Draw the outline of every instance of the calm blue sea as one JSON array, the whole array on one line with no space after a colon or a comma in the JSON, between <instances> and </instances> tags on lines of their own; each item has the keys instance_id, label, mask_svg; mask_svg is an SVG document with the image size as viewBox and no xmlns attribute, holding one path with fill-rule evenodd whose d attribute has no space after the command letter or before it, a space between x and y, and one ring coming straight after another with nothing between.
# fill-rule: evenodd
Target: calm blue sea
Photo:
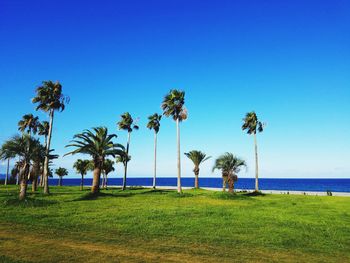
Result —
<instances>
[{"instance_id":1,"label":"calm blue sea","mask_svg":"<svg viewBox=\"0 0 350 263\"><path fill-rule=\"evenodd\" d=\"M259 188L262 190L278 190L301 191L317 191L324 192L328 190L334 192L350 192L350 179L267 179L263 178L259 180ZM199 181L200 187L222 188L222 178L200 178ZM152 178L127 178L127 186L152 186ZM254 185L255 179L251 178L242 178L235 184L235 188L240 189L248 189L246 190L254 189ZM157 178L157 186L176 186L177 178L166 178ZM71 179L67 178L63 180L63 185L76 186L80 185L80 179ZM194 178L182 178L182 186L187 187L194 187ZM122 185L122 178L111 178L107 180L109 185ZM59 179L50 178L50 185L57 185ZM84 182L86 186L91 185L93 179L85 179Z\"/></svg>"}]
</instances>

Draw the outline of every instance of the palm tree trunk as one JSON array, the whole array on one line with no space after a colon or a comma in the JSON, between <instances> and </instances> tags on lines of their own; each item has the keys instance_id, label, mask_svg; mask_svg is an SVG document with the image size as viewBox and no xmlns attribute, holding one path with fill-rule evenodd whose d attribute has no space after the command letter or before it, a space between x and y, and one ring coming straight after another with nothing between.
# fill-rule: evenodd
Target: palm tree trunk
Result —
<instances>
[{"instance_id":1,"label":"palm tree trunk","mask_svg":"<svg viewBox=\"0 0 350 263\"><path fill-rule=\"evenodd\" d=\"M19 200L24 200L26 197L27 188L27 184L29 172L29 164L27 163L26 162L23 168L22 173L20 173L21 179L20 187Z\"/></svg>"},{"instance_id":2,"label":"palm tree trunk","mask_svg":"<svg viewBox=\"0 0 350 263\"><path fill-rule=\"evenodd\" d=\"M84 176L85 175L81 174L82 177L81 178L80 190L83 191L84 183Z\"/></svg>"},{"instance_id":3,"label":"palm tree trunk","mask_svg":"<svg viewBox=\"0 0 350 263\"><path fill-rule=\"evenodd\" d=\"M35 193L37 188L36 186L37 184L37 177L33 177L32 182L32 192Z\"/></svg>"},{"instance_id":4,"label":"palm tree trunk","mask_svg":"<svg viewBox=\"0 0 350 263\"><path fill-rule=\"evenodd\" d=\"M44 186L44 170L43 168L40 176L39 186L42 187ZM49 136L45 135L45 142L44 146L46 150L47 148L47 137ZM44 163L43 162L42 167L44 167Z\"/></svg>"},{"instance_id":5,"label":"palm tree trunk","mask_svg":"<svg viewBox=\"0 0 350 263\"><path fill-rule=\"evenodd\" d=\"M54 111L55 110L51 109L50 114L50 118L48 135L46 149L46 154L44 164L43 182L44 184L44 194L49 194L48 176L49 166L49 158L50 146L51 142L53 125L54 115Z\"/></svg>"},{"instance_id":6,"label":"palm tree trunk","mask_svg":"<svg viewBox=\"0 0 350 263\"><path fill-rule=\"evenodd\" d=\"M62 176L59 176L58 186L62 186Z\"/></svg>"},{"instance_id":7,"label":"palm tree trunk","mask_svg":"<svg viewBox=\"0 0 350 263\"><path fill-rule=\"evenodd\" d=\"M102 188L106 187L105 186L105 174L103 170L102 172Z\"/></svg>"},{"instance_id":8,"label":"palm tree trunk","mask_svg":"<svg viewBox=\"0 0 350 263\"><path fill-rule=\"evenodd\" d=\"M124 172L123 185L122 190L125 190L126 188L126 183L127 173L127 169L128 161L126 161L124 165L125 166L124 168ZM127 147L126 151L127 155L127 159L125 160L128 160L129 152L129 148L130 142L131 132L128 132L128 136Z\"/></svg>"},{"instance_id":9,"label":"palm tree trunk","mask_svg":"<svg viewBox=\"0 0 350 263\"><path fill-rule=\"evenodd\" d=\"M9 168L10 160L8 157L7 162L7 167L5 180L4 185L6 186L8 182Z\"/></svg>"},{"instance_id":10,"label":"palm tree trunk","mask_svg":"<svg viewBox=\"0 0 350 263\"><path fill-rule=\"evenodd\" d=\"M227 180L225 176L221 177L223 178L223 193L224 191L225 193L226 189Z\"/></svg>"},{"instance_id":11,"label":"palm tree trunk","mask_svg":"<svg viewBox=\"0 0 350 263\"><path fill-rule=\"evenodd\" d=\"M108 174L105 174L105 189L107 189L108 179Z\"/></svg>"},{"instance_id":12,"label":"palm tree trunk","mask_svg":"<svg viewBox=\"0 0 350 263\"><path fill-rule=\"evenodd\" d=\"M195 188L198 189L199 187L199 177L198 179L199 173L199 168L197 167L195 167L195 173L194 171L195 177Z\"/></svg>"},{"instance_id":13,"label":"palm tree trunk","mask_svg":"<svg viewBox=\"0 0 350 263\"><path fill-rule=\"evenodd\" d=\"M16 181L16 185L19 185L19 178L20 176L18 172L17 174Z\"/></svg>"},{"instance_id":14,"label":"palm tree trunk","mask_svg":"<svg viewBox=\"0 0 350 263\"><path fill-rule=\"evenodd\" d=\"M153 189L156 189L156 182L157 166L157 133L155 130L154 143L154 170L153 185Z\"/></svg>"},{"instance_id":15,"label":"palm tree trunk","mask_svg":"<svg viewBox=\"0 0 350 263\"><path fill-rule=\"evenodd\" d=\"M255 167L256 165L255 170L255 191L259 191L258 176L258 155L257 140L256 133L254 133L254 137L255 151Z\"/></svg>"},{"instance_id":16,"label":"palm tree trunk","mask_svg":"<svg viewBox=\"0 0 350 263\"><path fill-rule=\"evenodd\" d=\"M234 181L231 174L229 174L228 178L229 192L232 193L233 193L234 185Z\"/></svg>"},{"instance_id":17,"label":"palm tree trunk","mask_svg":"<svg viewBox=\"0 0 350 263\"><path fill-rule=\"evenodd\" d=\"M179 119L176 120L177 132L177 171L177 189L178 193L180 193L182 192L181 183L181 165L180 148L180 134Z\"/></svg>"},{"instance_id":18,"label":"palm tree trunk","mask_svg":"<svg viewBox=\"0 0 350 263\"><path fill-rule=\"evenodd\" d=\"M93 184L91 190L92 193L95 194L99 192L100 188L100 183L101 169L98 164L97 166L95 163L95 167L93 173Z\"/></svg>"}]
</instances>

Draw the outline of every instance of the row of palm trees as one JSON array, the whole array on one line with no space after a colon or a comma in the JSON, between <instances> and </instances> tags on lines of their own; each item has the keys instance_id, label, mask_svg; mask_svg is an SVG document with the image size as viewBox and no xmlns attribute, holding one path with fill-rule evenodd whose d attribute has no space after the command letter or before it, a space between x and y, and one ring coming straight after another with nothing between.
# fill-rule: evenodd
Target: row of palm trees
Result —
<instances>
[{"instance_id":1,"label":"row of palm trees","mask_svg":"<svg viewBox=\"0 0 350 263\"><path fill-rule=\"evenodd\" d=\"M50 161L58 157L52 154L51 143L54 112L63 111L70 98L62 94L62 87L59 82L45 81L36 90L36 95L31 101L37 105L35 110L42 110L49 114L49 121L39 122L38 118L30 114L24 115L19 124L19 129L23 136L16 136L4 143L0 151L0 158L9 160L19 156L19 161L15 167L19 172L21 180L21 192L26 192L22 188L26 187L27 181L31 176L36 188L36 179L40 173L41 183L45 194L49 193L48 177L51 171L49 167ZM124 172L122 189L126 190L126 183L128 163L131 159L129 154L132 131L140 129L136 122L128 112L122 114L117 126L121 130L127 131L127 138L126 147L113 141L118 135L108 133L108 129L104 127L96 127L73 136L73 140L66 146L75 148L64 155L89 154L92 160L77 160L73 167L82 175L81 189L83 186L83 178L89 169L93 170L93 182L91 190L93 194L99 192L101 173L103 176L102 186L107 187L107 174L114 170L114 162L108 158L112 158L124 165ZM153 187L156 188L157 164L157 136L160 130L160 122L163 116L170 117L176 122L177 144L177 192L182 193L181 179L180 123L187 119L188 114L185 105L185 92L173 89L164 98L161 105L163 115L156 113L148 117L147 128L154 131L154 164ZM246 163L229 152L216 159L213 170L218 169L222 171L224 187L229 183L229 190L233 191L234 183L237 179L237 173ZM258 158L256 133L263 131L264 124L259 121L254 111L246 114L242 127L249 134L253 135L255 144L256 176L255 190L258 191ZM194 163L195 187L199 187L198 178L200 164L211 158L200 151L192 151L184 154ZM32 137L37 134L44 137L44 144L41 144L39 139ZM63 168L56 174L63 174ZM33 172L29 171L31 163ZM40 147L40 155L36 149ZM17 147L12 146L13 142ZM23 194L19 196L23 199Z\"/></svg>"}]
</instances>

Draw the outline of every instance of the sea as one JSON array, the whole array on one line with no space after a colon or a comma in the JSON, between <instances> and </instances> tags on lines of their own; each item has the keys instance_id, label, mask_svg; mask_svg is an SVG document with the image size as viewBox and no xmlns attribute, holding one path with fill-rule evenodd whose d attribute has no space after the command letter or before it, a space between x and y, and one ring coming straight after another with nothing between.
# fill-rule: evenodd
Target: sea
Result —
<instances>
[{"instance_id":1,"label":"sea","mask_svg":"<svg viewBox=\"0 0 350 263\"><path fill-rule=\"evenodd\" d=\"M304 191L325 192L329 191L334 192L345 192L350 193L350 178L342 179L305 179L295 178L291 179L273 178L259 178L259 190L272 190L295 191ZM213 178L199 177L199 186L209 188L222 188L222 178ZM127 186L152 186L153 178L149 177L129 177L127 180ZM255 186L255 178L239 178L235 185L235 189L249 190L253 190ZM156 179L157 186L177 186L177 178L173 177L160 177ZM63 178L63 185L70 186L79 186L81 181L79 178ZM183 187L194 187L194 178L186 177L182 177L181 182ZM122 186L122 178L110 177L112 178L108 178L108 185L113 186ZM49 178L49 185L58 185L58 179L56 178ZM88 186L92 184L92 178L84 178L84 185ZM3 180L5 176L0 173L0 179Z\"/></svg>"},{"instance_id":2,"label":"sea","mask_svg":"<svg viewBox=\"0 0 350 263\"><path fill-rule=\"evenodd\" d=\"M350 192L350 179L283 179L261 178L259 181L259 190L273 190L296 191L307 191L324 192L328 191L335 192ZM222 188L222 178L199 178L199 187L218 188ZM235 189L252 190L255 186L255 178L240 178L235 184ZM127 179L127 186L152 186L152 178L139 178L131 177ZM177 186L177 178L165 177L160 177L156 179L157 186ZM80 185L80 179L72 178L63 178L63 185L70 186L76 186ZM181 179L182 187L194 187L194 178L188 178L186 177ZM108 185L113 186L122 186L122 178L108 178ZM51 178L49 180L50 185L57 185L59 179ZM92 178L86 178L83 183L87 186L92 184Z\"/></svg>"}]
</instances>

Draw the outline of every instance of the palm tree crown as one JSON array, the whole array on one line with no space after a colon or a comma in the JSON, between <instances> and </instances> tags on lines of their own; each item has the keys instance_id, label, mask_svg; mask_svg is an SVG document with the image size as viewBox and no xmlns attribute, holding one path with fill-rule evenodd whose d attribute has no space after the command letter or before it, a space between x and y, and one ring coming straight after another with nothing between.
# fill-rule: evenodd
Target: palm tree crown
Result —
<instances>
[{"instance_id":1,"label":"palm tree crown","mask_svg":"<svg viewBox=\"0 0 350 263\"><path fill-rule=\"evenodd\" d=\"M107 158L104 162L103 167L103 169L106 175L107 175L111 172L115 171L115 168L113 167L114 163L112 160L108 159Z\"/></svg>"},{"instance_id":2,"label":"palm tree crown","mask_svg":"<svg viewBox=\"0 0 350 263\"><path fill-rule=\"evenodd\" d=\"M121 119L117 124L119 129L121 130L125 130L132 133L133 129L138 130L139 128L136 124L132 124L134 123L134 121L132 117L129 112L127 112L121 115Z\"/></svg>"},{"instance_id":3,"label":"palm tree crown","mask_svg":"<svg viewBox=\"0 0 350 263\"><path fill-rule=\"evenodd\" d=\"M42 136L46 136L44 137L48 136L49 128L49 123L48 121L44 121L40 123L39 122L38 129L38 134Z\"/></svg>"},{"instance_id":4,"label":"palm tree crown","mask_svg":"<svg viewBox=\"0 0 350 263\"><path fill-rule=\"evenodd\" d=\"M63 111L65 108L65 104L69 102L69 98L68 97L63 95L62 92L62 85L57 81L58 82L48 81L43 81L42 86L40 86L36 89L37 95L32 100L33 103L37 103L36 111L37 110L42 110L46 112L48 112L52 110L56 111L57 110Z\"/></svg>"},{"instance_id":5,"label":"palm tree crown","mask_svg":"<svg viewBox=\"0 0 350 263\"><path fill-rule=\"evenodd\" d=\"M231 153L228 153L228 152L218 157L215 162L214 166L212 170L215 171L215 169L222 170L223 174L237 173L240 171L241 167L246 167L246 162L243 160L235 156Z\"/></svg>"},{"instance_id":6,"label":"palm tree crown","mask_svg":"<svg viewBox=\"0 0 350 263\"><path fill-rule=\"evenodd\" d=\"M25 114L22 118L18 123L18 130L22 132L26 132L25 131L30 135L32 131L35 135L36 134L39 126L39 119L36 115L36 117L33 116L33 114Z\"/></svg>"},{"instance_id":7,"label":"palm tree crown","mask_svg":"<svg viewBox=\"0 0 350 263\"><path fill-rule=\"evenodd\" d=\"M163 115L160 115L156 113L148 117L149 123L148 121L147 128L151 130L152 129L156 132L154 133L158 133L160 128L160 123L162 116Z\"/></svg>"},{"instance_id":8,"label":"palm tree crown","mask_svg":"<svg viewBox=\"0 0 350 263\"><path fill-rule=\"evenodd\" d=\"M253 111L248 113L247 113L244 119L243 120L242 130L246 130L248 134L255 134L258 132L262 132L263 130L263 123L259 121L255 112Z\"/></svg>"},{"instance_id":9,"label":"palm tree crown","mask_svg":"<svg viewBox=\"0 0 350 263\"><path fill-rule=\"evenodd\" d=\"M64 176L68 175L68 170L65 168L59 167L59 168L55 170L55 174L61 177Z\"/></svg>"},{"instance_id":10,"label":"palm tree crown","mask_svg":"<svg viewBox=\"0 0 350 263\"><path fill-rule=\"evenodd\" d=\"M161 106L163 110L163 114L168 117L172 116L174 120L177 120L182 121L186 119L187 119L187 111L185 107L184 108L185 100L185 92L183 91L178 90L174 89L175 90L170 90L170 92L165 96Z\"/></svg>"},{"instance_id":11,"label":"palm tree crown","mask_svg":"<svg viewBox=\"0 0 350 263\"><path fill-rule=\"evenodd\" d=\"M120 144L113 143L112 139L118 136L114 134L108 134L108 129L105 127L96 127L92 129L95 133L90 130L86 130L80 134L75 134L73 142L65 147L75 147L76 149L64 155L81 153L84 154L88 154L93 157L94 162L100 162L101 166L105 157L109 156L124 155L124 146Z\"/></svg>"},{"instance_id":12,"label":"palm tree crown","mask_svg":"<svg viewBox=\"0 0 350 263\"><path fill-rule=\"evenodd\" d=\"M211 158L211 156L206 156L206 154L200 151L194 150L191 151L187 153L184 153L193 163L196 166L194 167L199 167L200 164L207 160Z\"/></svg>"},{"instance_id":13,"label":"palm tree crown","mask_svg":"<svg viewBox=\"0 0 350 263\"><path fill-rule=\"evenodd\" d=\"M85 160L79 159L74 163L73 167L76 171L78 173L81 175L86 175L88 170L90 170L90 168L91 164L89 160Z\"/></svg>"},{"instance_id":14,"label":"palm tree crown","mask_svg":"<svg viewBox=\"0 0 350 263\"><path fill-rule=\"evenodd\" d=\"M29 164L31 160L35 159L38 152L33 149L39 148L40 142L36 139L32 138L27 134L23 134L23 136L16 135L14 136L3 144L0 151L0 158L2 158L6 159L9 157L13 158L17 156L18 157Z\"/></svg>"}]
</instances>

